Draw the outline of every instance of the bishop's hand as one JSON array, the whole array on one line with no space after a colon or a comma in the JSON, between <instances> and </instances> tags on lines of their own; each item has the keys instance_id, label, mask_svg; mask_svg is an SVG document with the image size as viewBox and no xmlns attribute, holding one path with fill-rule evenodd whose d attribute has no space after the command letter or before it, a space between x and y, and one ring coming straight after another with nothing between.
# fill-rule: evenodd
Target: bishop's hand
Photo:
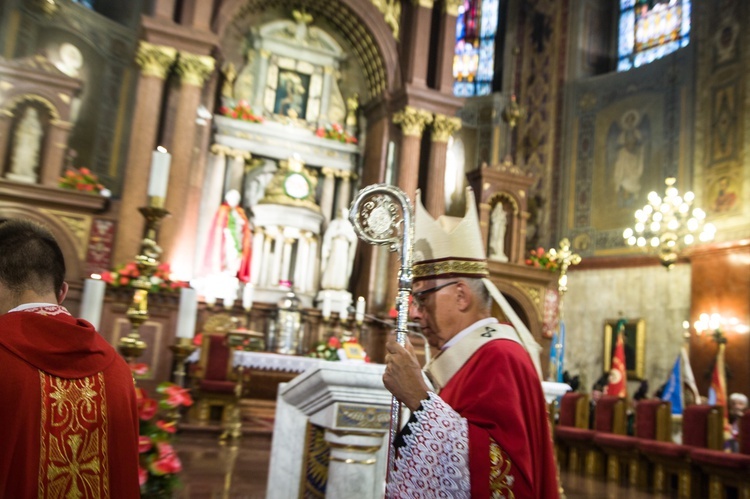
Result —
<instances>
[{"instance_id":1,"label":"bishop's hand","mask_svg":"<svg viewBox=\"0 0 750 499\"><path fill-rule=\"evenodd\" d=\"M388 341L386 345L386 367L383 377L384 386L402 403L412 411L416 410L422 401L427 398L429 389L423 377L422 371L412 345L407 337L405 347L399 345L395 338Z\"/></svg>"}]
</instances>

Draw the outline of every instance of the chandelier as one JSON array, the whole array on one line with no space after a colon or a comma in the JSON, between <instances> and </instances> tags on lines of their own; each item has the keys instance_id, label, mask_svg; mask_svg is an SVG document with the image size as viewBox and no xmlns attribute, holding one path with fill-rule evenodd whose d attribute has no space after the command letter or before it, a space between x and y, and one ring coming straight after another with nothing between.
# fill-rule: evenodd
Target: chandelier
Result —
<instances>
[{"instance_id":1,"label":"chandelier","mask_svg":"<svg viewBox=\"0 0 750 499\"><path fill-rule=\"evenodd\" d=\"M682 250L696 241L706 242L713 240L716 232L715 226L710 223L705 223L706 214L701 208L691 208L695 196L693 192L686 192L683 196L679 195L678 189L674 187L675 177L666 178L666 190L663 198L653 191L648 194L648 204L635 212L635 227L625 229L623 236L629 246L636 246L646 250L651 249L658 252L660 263L668 269L672 268Z\"/></svg>"}]
</instances>

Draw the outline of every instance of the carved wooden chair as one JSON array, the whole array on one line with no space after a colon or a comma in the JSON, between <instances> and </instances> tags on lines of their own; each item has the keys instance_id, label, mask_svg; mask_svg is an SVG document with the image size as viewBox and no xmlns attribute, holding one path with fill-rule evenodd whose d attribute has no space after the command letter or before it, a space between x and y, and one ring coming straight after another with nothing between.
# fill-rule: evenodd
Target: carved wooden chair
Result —
<instances>
[{"instance_id":1,"label":"carved wooden chair","mask_svg":"<svg viewBox=\"0 0 750 499\"><path fill-rule=\"evenodd\" d=\"M691 451L697 448L720 449L723 444L723 417L719 406L697 405L691 405L684 409L682 419L682 444L677 444L667 441L659 441L639 440L638 449L648 460L651 464L653 469L651 485L655 492L664 492L668 485L667 478L677 476L677 496L683 498L700 497L700 480L696 480L700 475L695 468L690 457Z\"/></svg>"},{"instance_id":2,"label":"carved wooden chair","mask_svg":"<svg viewBox=\"0 0 750 499\"><path fill-rule=\"evenodd\" d=\"M740 419L738 424L739 430L738 440L739 446L739 453L728 453L721 450L699 449L693 449L689 456L695 465L699 466L704 476L707 477L706 484L708 491L702 490L711 499L726 499L728 486L737 490L737 497L744 498L750 498L750 411L746 411Z\"/></svg>"},{"instance_id":3,"label":"carved wooden chair","mask_svg":"<svg viewBox=\"0 0 750 499\"><path fill-rule=\"evenodd\" d=\"M584 450L586 446L586 442L592 438L594 432L588 428L589 420L589 400L588 395L577 392L567 392L561 398L559 408L559 418L554 428L555 442L557 460L561 469L566 468L572 471L581 471L583 466Z\"/></svg>"},{"instance_id":4,"label":"carved wooden chair","mask_svg":"<svg viewBox=\"0 0 750 499\"><path fill-rule=\"evenodd\" d=\"M640 439L648 440L671 441L671 406L669 402L658 399L650 399L637 402L635 406L635 415L634 436L630 436L612 433L597 433L594 437L594 442L606 453L606 472L608 480L620 482L625 477L629 484L646 488L648 479L648 467L641 465L642 457L638 450L638 443Z\"/></svg>"},{"instance_id":5,"label":"carved wooden chair","mask_svg":"<svg viewBox=\"0 0 750 499\"><path fill-rule=\"evenodd\" d=\"M196 401L194 408L194 416L200 423L204 424L208 422L211 416L211 410L218 407L221 411L221 420L224 425L229 424L232 413L236 410L240 395L237 391L239 386L233 367L233 353L226 341L226 333L236 327L234 320L228 314L218 314L209 318L204 325L199 364L194 375L196 379L195 387Z\"/></svg>"}]
</instances>

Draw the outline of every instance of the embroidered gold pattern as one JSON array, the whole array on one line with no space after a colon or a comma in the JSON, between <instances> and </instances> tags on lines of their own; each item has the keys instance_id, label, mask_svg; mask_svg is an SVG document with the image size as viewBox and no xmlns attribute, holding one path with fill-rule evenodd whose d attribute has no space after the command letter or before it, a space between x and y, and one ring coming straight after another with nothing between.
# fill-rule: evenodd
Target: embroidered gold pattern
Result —
<instances>
[{"instance_id":1,"label":"embroidered gold pattern","mask_svg":"<svg viewBox=\"0 0 750 499\"><path fill-rule=\"evenodd\" d=\"M446 261L420 263L413 265L413 277L417 278L447 274L471 274L483 277L488 276L488 267L486 262L481 261L444 260Z\"/></svg>"},{"instance_id":2,"label":"embroidered gold pattern","mask_svg":"<svg viewBox=\"0 0 750 499\"><path fill-rule=\"evenodd\" d=\"M490 489L492 498L504 498L511 499L516 498L512 489L514 478L510 473L512 464L508 456L493 439L490 439Z\"/></svg>"},{"instance_id":3,"label":"embroidered gold pattern","mask_svg":"<svg viewBox=\"0 0 750 499\"><path fill-rule=\"evenodd\" d=\"M39 498L96 498L109 497L107 442L107 412L103 373L85 378L68 380L56 377L40 372L42 398L40 440Z\"/></svg>"}]
</instances>

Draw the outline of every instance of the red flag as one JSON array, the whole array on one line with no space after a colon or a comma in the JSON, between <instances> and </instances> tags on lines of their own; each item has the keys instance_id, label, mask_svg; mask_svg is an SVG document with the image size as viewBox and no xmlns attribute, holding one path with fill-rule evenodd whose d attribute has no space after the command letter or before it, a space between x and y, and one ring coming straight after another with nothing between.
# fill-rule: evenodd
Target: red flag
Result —
<instances>
[{"instance_id":1,"label":"red flag","mask_svg":"<svg viewBox=\"0 0 750 499\"><path fill-rule=\"evenodd\" d=\"M623 397L627 397L627 379L624 344L623 334L620 332L617 337L617 341L614 353L612 359L612 364L609 375L609 382L605 389L605 394Z\"/></svg>"},{"instance_id":2,"label":"red flag","mask_svg":"<svg viewBox=\"0 0 750 499\"><path fill-rule=\"evenodd\" d=\"M714 368L711 381L711 388L715 394L715 405L721 406L723 414L725 432L731 430L728 419L728 410L726 385L725 370L724 353L725 345L720 343Z\"/></svg>"}]
</instances>

